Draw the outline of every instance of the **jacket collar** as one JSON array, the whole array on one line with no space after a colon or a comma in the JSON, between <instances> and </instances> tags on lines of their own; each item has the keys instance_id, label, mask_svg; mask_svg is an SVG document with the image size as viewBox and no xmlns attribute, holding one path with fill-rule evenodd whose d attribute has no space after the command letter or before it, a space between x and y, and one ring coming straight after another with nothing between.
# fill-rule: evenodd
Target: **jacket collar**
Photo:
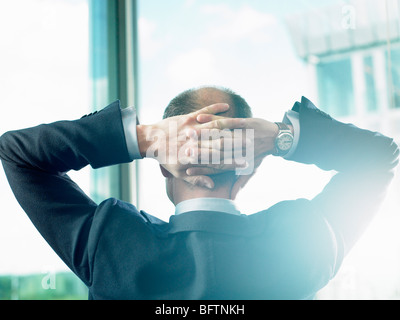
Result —
<instances>
[{"instance_id":1,"label":"jacket collar","mask_svg":"<svg viewBox=\"0 0 400 320\"><path fill-rule=\"evenodd\" d=\"M171 216L166 230L168 234L173 234L185 232L202 232L240 236L247 236L251 237L261 233L265 228L265 224L262 219L256 223L253 220L255 216L239 215L235 215L223 212L203 211L192 211L183 214Z\"/></svg>"}]
</instances>

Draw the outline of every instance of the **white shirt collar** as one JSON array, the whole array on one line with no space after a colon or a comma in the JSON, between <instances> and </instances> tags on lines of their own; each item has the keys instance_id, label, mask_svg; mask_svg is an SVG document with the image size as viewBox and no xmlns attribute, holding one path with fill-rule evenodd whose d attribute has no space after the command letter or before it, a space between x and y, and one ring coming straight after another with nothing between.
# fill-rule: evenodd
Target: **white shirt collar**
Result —
<instances>
[{"instance_id":1,"label":"white shirt collar","mask_svg":"<svg viewBox=\"0 0 400 320\"><path fill-rule=\"evenodd\" d=\"M179 215L184 213L196 211L205 211L220 212L237 215L241 215L241 212L237 208L235 204L232 200L217 198L200 198L196 199L192 199L184 201L178 204L175 209L175 215Z\"/></svg>"}]
</instances>

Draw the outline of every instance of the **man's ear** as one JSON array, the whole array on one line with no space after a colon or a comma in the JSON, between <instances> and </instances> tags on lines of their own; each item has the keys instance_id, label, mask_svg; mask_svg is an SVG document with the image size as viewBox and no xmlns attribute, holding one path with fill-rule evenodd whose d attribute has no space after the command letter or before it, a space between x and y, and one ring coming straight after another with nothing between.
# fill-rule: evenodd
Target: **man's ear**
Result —
<instances>
[{"instance_id":1,"label":"man's ear","mask_svg":"<svg viewBox=\"0 0 400 320\"><path fill-rule=\"evenodd\" d=\"M160 167L162 174L165 178L172 178L173 176L171 173L162 166L160 164Z\"/></svg>"}]
</instances>

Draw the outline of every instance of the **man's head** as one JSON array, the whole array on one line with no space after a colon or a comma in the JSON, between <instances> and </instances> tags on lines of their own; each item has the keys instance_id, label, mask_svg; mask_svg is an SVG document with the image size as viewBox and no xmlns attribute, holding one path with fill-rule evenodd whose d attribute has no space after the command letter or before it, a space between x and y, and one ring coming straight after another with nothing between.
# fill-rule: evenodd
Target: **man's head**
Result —
<instances>
[{"instance_id":1,"label":"man's head","mask_svg":"<svg viewBox=\"0 0 400 320\"><path fill-rule=\"evenodd\" d=\"M165 110L163 119L170 118L176 116L188 114L195 111L216 103L228 103L231 109L222 116L234 118L251 118L253 115L250 107L242 97L231 90L226 88L213 86L209 86L207 87L203 87L190 89L180 94L171 101Z\"/></svg>"},{"instance_id":2,"label":"man's head","mask_svg":"<svg viewBox=\"0 0 400 320\"><path fill-rule=\"evenodd\" d=\"M210 86L187 90L180 94L170 102L165 111L163 119L191 113L213 104L218 103L226 103L230 105L230 109L220 116L235 118L249 118L253 117L251 109L245 100L240 96L231 90L226 88ZM232 188L236 181L236 175L234 171L212 176L216 187L212 190L198 187L189 184L183 180L177 179L170 175L166 175L167 181L167 193L172 202L176 205L182 201L195 198L212 197L232 199L231 193Z\"/></svg>"}]
</instances>

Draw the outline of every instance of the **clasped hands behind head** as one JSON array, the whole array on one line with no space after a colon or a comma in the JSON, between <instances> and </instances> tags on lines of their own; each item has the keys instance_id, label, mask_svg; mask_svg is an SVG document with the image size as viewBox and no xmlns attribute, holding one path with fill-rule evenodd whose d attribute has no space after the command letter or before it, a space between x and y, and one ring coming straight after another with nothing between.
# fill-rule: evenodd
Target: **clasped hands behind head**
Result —
<instances>
[{"instance_id":1,"label":"clasped hands behind head","mask_svg":"<svg viewBox=\"0 0 400 320\"><path fill-rule=\"evenodd\" d=\"M179 180L191 188L219 189L224 186L230 185L230 198L234 198L239 190L245 185L254 174L256 169L267 155L273 154L274 146L274 140L278 132L276 124L265 120L252 118L234 118L227 116L231 106L226 103L216 103L188 114L167 118L153 125L144 125L138 126L138 137L141 156L158 160L162 172L165 178Z\"/></svg>"}]
</instances>

